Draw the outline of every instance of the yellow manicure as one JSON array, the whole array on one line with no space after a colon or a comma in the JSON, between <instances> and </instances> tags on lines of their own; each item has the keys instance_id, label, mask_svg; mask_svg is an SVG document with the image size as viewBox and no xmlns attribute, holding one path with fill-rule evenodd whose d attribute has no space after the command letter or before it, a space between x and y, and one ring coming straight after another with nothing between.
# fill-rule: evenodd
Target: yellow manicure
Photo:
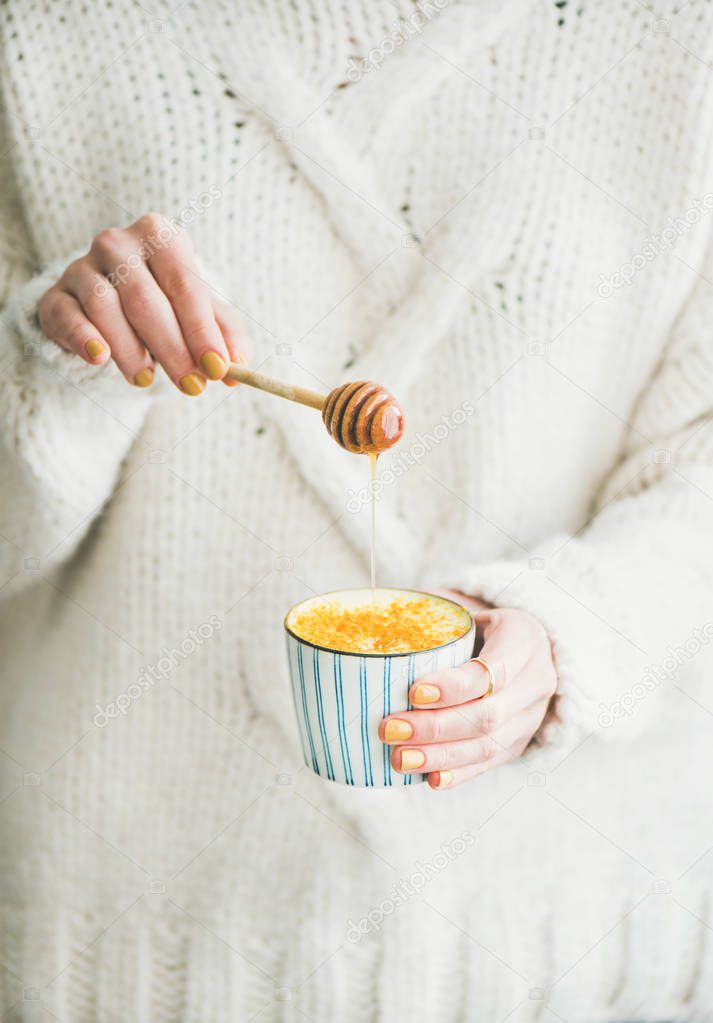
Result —
<instances>
[{"instance_id":1,"label":"yellow manicure","mask_svg":"<svg viewBox=\"0 0 713 1023\"><path fill-rule=\"evenodd\" d=\"M144 388L152 385L154 378L154 371L150 368L145 368L138 372L134 377L134 383L137 387Z\"/></svg>"},{"instance_id":2,"label":"yellow manicure","mask_svg":"<svg viewBox=\"0 0 713 1023\"><path fill-rule=\"evenodd\" d=\"M386 722L383 731L384 741L388 742L395 741L403 741L409 739L413 734L413 728L408 722L398 719L391 719Z\"/></svg>"},{"instance_id":3,"label":"yellow manicure","mask_svg":"<svg viewBox=\"0 0 713 1023\"><path fill-rule=\"evenodd\" d=\"M241 352L239 352L232 357L232 362L240 366L248 366L248 358ZM240 386L240 381L234 380L227 376L222 377L222 383L227 386L232 387Z\"/></svg>"},{"instance_id":4,"label":"yellow manicure","mask_svg":"<svg viewBox=\"0 0 713 1023\"><path fill-rule=\"evenodd\" d=\"M401 770L404 771L416 769L422 767L425 762L425 755L421 750L415 749L405 749L401 751Z\"/></svg>"},{"instance_id":5,"label":"yellow manicure","mask_svg":"<svg viewBox=\"0 0 713 1023\"><path fill-rule=\"evenodd\" d=\"M218 353L211 351L204 353L200 360L200 365L208 378L212 380L220 379L224 374L226 370L226 365L222 357Z\"/></svg>"},{"instance_id":6,"label":"yellow manicure","mask_svg":"<svg viewBox=\"0 0 713 1023\"><path fill-rule=\"evenodd\" d=\"M452 779L452 773L447 770L443 770L438 772L439 776L438 783L436 787L439 788L447 787L451 783Z\"/></svg>"},{"instance_id":7,"label":"yellow manicure","mask_svg":"<svg viewBox=\"0 0 713 1023\"><path fill-rule=\"evenodd\" d=\"M102 355L107 350L107 346L101 341L97 339L92 339L86 343L85 348L87 355L92 359L96 359Z\"/></svg>"},{"instance_id":8,"label":"yellow manicure","mask_svg":"<svg viewBox=\"0 0 713 1023\"><path fill-rule=\"evenodd\" d=\"M429 704L437 702L441 699L441 694L440 690L437 686L430 684L423 683L417 685L413 691L412 702L419 705L425 704Z\"/></svg>"},{"instance_id":9,"label":"yellow manicure","mask_svg":"<svg viewBox=\"0 0 713 1023\"><path fill-rule=\"evenodd\" d=\"M187 395L194 396L201 394L205 386L205 379L196 373L192 373L186 375L180 379L180 387Z\"/></svg>"}]
</instances>

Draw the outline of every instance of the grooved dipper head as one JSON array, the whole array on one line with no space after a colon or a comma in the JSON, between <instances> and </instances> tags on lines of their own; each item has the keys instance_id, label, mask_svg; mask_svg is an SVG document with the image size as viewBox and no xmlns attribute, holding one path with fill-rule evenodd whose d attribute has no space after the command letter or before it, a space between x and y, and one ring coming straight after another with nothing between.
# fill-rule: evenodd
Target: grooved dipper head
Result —
<instances>
[{"instance_id":1,"label":"grooved dipper head","mask_svg":"<svg viewBox=\"0 0 713 1023\"><path fill-rule=\"evenodd\" d=\"M392 394L382 386L372 382L359 381L338 386L328 393L322 412L322 418L329 433L335 441L351 453L379 454L398 442L404 431L404 415L401 406Z\"/></svg>"}]
</instances>

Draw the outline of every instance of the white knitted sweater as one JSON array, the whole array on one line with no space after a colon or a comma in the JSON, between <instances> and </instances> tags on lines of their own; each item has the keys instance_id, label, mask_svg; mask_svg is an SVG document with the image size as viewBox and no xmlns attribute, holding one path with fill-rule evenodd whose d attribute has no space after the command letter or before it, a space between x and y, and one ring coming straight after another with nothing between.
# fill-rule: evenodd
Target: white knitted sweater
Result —
<instances>
[{"instance_id":1,"label":"white knitted sweater","mask_svg":"<svg viewBox=\"0 0 713 1023\"><path fill-rule=\"evenodd\" d=\"M2 1019L162 1023L421 1020L427 1023L712 1019L711 803L702 781L712 770L713 701L702 686L711 636L713 469L712 55L710 4L694 2L655 16L641 2L377 3L300 0L62 4L11 0L2 9L0 495L0 1015ZM62 352L39 333L35 306L44 289L99 230L154 209L184 220L210 276L241 310L262 369L318 389L361 377L389 384L407 408L408 436L380 468L379 581L390 585L446 584L536 613L552 635L561 685L555 711L524 760L455 790L350 791L317 779L301 764L280 630L285 609L308 594L368 580L367 464L333 446L314 413L258 393L212 385L199 400L158 385L147 394Z\"/></svg>"}]
</instances>

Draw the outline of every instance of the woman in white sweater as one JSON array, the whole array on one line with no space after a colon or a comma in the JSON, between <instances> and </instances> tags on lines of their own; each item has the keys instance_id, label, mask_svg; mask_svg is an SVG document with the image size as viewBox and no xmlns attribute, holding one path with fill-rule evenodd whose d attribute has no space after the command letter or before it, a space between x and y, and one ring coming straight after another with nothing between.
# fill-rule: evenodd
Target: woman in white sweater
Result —
<instances>
[{"instance_id":1,"label":"woman in white sweater","mask_svg":"<svg viewBox=\"0 0 713 1023\"><path fill-rule=\"evenodd\" d=\"M14 3L3 5L0 236L0 600L0 1010L3 1020L122 1021L468 1021L712 1019L711 888L707 857L713 838L703 778L713 766L704 678L712 618L713 348L711 20L708 6L691 3L661 19L637 2L588 5L534 1L350 5L279 1L143 6ZM337 449L307 410L220 382L228 357L248 357L267 372L325 390L347 379L377 379L394 389L408 411L408 434L381 466L379 577L383 584L448 587L495 608L480 620L498 635L498 712L442 744L431 785L378 792L326 784L301 765L280 635L283 612L305 595L367 581L368 531L364 462ZM480 694L476 673L454 701ZM472 744L462 756L446 749L452 739Z\"/></svg>"}]
</instances>

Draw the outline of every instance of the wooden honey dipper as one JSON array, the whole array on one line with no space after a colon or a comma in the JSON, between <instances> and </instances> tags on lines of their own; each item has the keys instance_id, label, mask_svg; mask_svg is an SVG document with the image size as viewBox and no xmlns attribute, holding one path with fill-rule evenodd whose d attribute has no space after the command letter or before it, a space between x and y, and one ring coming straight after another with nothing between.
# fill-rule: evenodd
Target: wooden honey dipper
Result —
<instances>
[{"instance_id":1,"label":"wooden honey dipper","mask_svg":"<svg viewBox=\"0 0 713 1023\"><path fill-rule=\"evenodd\" d=\"M360 381L343 384L330 391L326 396L302 387L289 385L232 362L226 377L256 388L319 410L328 433L340 446L353 453L378 454L393 446L402 437L404 426L404 415L400 404L388 390L376 383Z\"/></svg>"}]
</instances>

